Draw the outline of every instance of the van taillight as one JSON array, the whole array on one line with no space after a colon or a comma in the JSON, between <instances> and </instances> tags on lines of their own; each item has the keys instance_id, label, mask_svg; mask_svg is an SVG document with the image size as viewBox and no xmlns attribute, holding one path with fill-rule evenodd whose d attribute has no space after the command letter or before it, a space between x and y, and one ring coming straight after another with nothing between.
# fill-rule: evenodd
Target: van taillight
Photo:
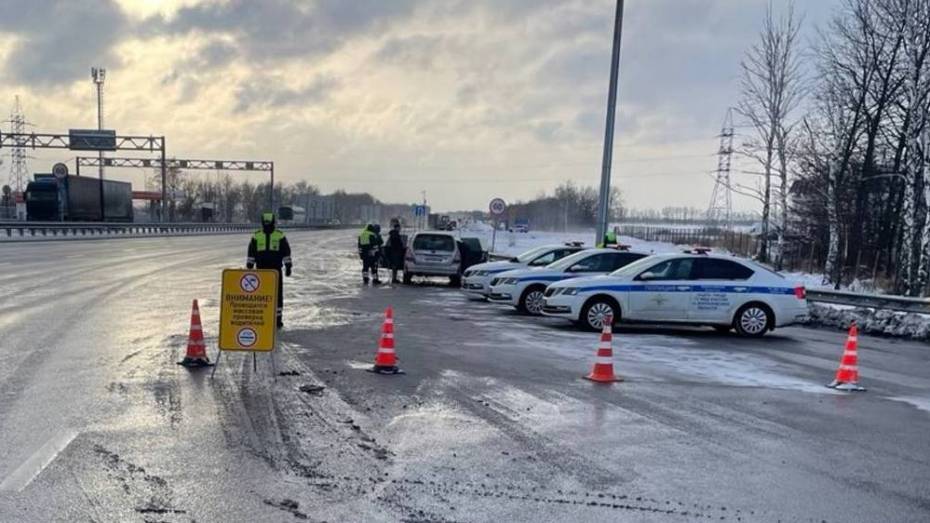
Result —
<instances>
[{"instance_id":1,"label":"van taillight","mask_svg":"<svg viewBox=\"0 0 930 523\"><path fill-rule=\"evenodd\" d=\"M411 248L407 248L405 255L405 259L412 262L415 261L415 257L413 252Z\"/></svg>"},{"instance_id":2,"label":"van taillight","mask_svg":"<svg viewBox=\"0 0 930 523\"><path fill-rule=\"evenodd\" d=\"M806 291L805 287L801 286L797 287L795 287L794 292L795 295L797 299L806 299Z\"/></svg>"}]
</instances>

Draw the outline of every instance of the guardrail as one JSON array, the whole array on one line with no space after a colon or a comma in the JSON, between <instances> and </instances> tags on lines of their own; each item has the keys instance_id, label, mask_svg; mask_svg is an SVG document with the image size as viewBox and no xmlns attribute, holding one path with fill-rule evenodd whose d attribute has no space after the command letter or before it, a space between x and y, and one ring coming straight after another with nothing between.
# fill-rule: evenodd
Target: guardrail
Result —
<instances>
[{"instance_id":1,"label":"guardrail","mask_svg":"<svg viewBox=\"0 0 930 523\"><path fill-rule=\"evenodd\" d=\"M914 312L926 314L930 314L930 299L857 293L842 291L819 289L807 289L807 301L832 304L874 308L906 312Z\"/></svg>"},{"instance_id":2,"label":"guardrail","mask_svg":"<svg viewBox=\"0 0 930 523\"><path fill-rule=\"evenodd\" d=\"M0 242L7 242L41 240L64 240L172 236L244 233L253 231L261 226L257 224L178 223L161 224L157 223L104 223L20 222L0 222ZM281 225L283 230L309 230L351 228L356 226L342 225Z\"/></svg>"}]
</instances>

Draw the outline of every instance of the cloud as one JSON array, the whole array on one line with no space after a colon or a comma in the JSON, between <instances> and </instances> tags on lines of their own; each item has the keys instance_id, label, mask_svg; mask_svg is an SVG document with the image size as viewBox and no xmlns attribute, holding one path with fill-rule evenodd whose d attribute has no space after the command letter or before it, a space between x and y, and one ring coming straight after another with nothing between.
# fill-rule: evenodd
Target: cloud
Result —
<instances>
[{"instance_id":1,"label":"cloud","mask_svg":"<svg viewBox=\"0 0 930 523\"><path fill-rule=\"evenodd\" d=\"M0 4L0 33L14 34L17 38L14 48L9 54L3 68L5 81L25 85L39 85L45 87L69 83L75 80L89 75L89 67L96 65L108 67L119 65L119 61L112 49L127 29L127 21L119 6L108 0L3 0Z\"/></svg>"},{"instance_id":2,"label":"cloud","mask_svg":"<svg viewBox=\"0 0 930 523\"><path fill-rule=\"evenodd\" d=\"M380 31L392 22L410 15L418 4L417 0L319 0L309 3L284 0L230 0L222 3L212 2L180 8L172 17L150 25L149 31L159 34L198 32L233 35L249 59L263 61L320 56L334 51L350 39L368 31Z\"/></svg>"},{"instance_id":3,"label":"cloud","mask_svg":"<svg viewBox=\"0 0 930 523\"><path fill-rule=\"evenodd\" d=\"M337 88L341 84L335 78L319 75L308 84L298 88L292 88L261 79L240 85L236 91L236 112L252 111L261 108L276 108L300 105L310 105L317 104L326 100L333 89Z\"/></svg>"}]
</instances>

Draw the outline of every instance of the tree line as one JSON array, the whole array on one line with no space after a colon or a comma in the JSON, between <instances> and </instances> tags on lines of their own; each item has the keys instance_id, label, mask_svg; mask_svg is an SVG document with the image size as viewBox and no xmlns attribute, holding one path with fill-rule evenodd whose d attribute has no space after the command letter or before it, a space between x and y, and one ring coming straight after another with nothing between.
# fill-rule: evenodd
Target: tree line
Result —
<instances>
[{"instance_id":1,"label":"tree line","mask_svg":"<svg viewBox=\"0 0 930 523\"><path fill-rule=\"evenodd\" d=\"M928 168L928 142L930 111L930 0L844 0L830 21L818 29L816 39L808 46L799 38L802 21L791 4L779 15L770 3L757 43L748 50L741 64L740 98L736 109L752 130L737 152L753 160L755 181L746 185L734 184L732 190L755 198L761 205L762 234L757 257L780 268L786 255L814 255L827 283L838 285L864 275L883 278L887 287L911 296L930 293L930 172Z\"/></svg>"}]
</instances>

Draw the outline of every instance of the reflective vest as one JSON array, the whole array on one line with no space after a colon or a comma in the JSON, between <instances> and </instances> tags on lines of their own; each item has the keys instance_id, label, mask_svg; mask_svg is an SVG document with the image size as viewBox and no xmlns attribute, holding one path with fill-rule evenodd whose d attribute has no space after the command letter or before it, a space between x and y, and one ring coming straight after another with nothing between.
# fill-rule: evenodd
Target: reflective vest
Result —
<instances>
[{"instance_id":1,"label":"reflective vest","mask_svg":"<svg viewBox=\"0 0 930 523\"><path fill-rule=\"evenodd\" d=\"M617 241L617 236L615 232L613 231L608 231L606 234L606 243L609 244L616 243Z\"/></svg>"},{"instance_id":2,"label":"reflective vest","mask_svg":"<svg viewBox=\"0 0 930 523\"><path fill-rule=\"evenodd\" d=\"M371 231L367 229L363 229L359 235L359 247L366 247L370 246L372 242L372 238L376 235Z\"/></svg>"},{"instance_id":3,"label":"reflective vest","mask_svg":"<svg viewBox=\"0 0 930 523\"><path fill-rule=\"evenodd\" d=\"M279 251L281 240L286 236L281 231L275 230L270 235L266 235L263 231L258 231L252 236L256 243L256 252L262 252L269 250L274 252Z\"/></svg>"}]
</instances>

